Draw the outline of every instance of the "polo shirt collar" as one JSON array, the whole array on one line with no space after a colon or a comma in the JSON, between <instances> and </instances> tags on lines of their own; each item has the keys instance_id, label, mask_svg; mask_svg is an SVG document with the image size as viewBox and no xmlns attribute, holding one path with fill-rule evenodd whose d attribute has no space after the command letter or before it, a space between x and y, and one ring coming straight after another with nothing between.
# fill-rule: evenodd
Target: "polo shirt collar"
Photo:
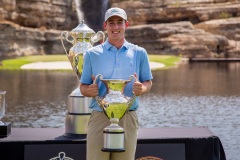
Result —
<instances>
[{"instance_id":1,"label":"polo shirt collar","mask_svg":"<svg viewBox=\"0 0 240 160\"><path fill-rule=\"evenodd\" d=\"M105 48L108 50L112 49L111 48L111 47L115 47L108 41L108 38L104 43ZM129 43L125 40L127 39L124 39L124 42L121 48L124 47L125 49L129 49L128 48Z\"/></svg>"}]
</instances>

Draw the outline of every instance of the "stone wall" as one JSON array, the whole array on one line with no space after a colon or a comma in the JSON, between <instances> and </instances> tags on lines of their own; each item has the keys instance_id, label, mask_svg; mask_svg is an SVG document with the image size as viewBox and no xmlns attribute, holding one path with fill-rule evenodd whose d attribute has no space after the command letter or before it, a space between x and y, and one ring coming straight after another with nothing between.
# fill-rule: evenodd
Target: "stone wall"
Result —
<instances>
[{"instance_id":1,"label":"stone wall","mask_svg":"<svg viewBox=\"0 0 240 160\"><path fill-rule=\"evenodd\" d=\"M42 27L48 29L60 29L58 30L75 27L78 22L77 21L77 16L75 12L74 4L72 0L1 0L0 9L0 20L7 20L25 27L38 28Z\"/></svg>"},{"instance_id":2,"label":"stone wall","mask_svg":"<svg viewBox=\"0 0 240 160\"><path fill-rule=\"evenodd\" d=\"M126 32L126 39L131 42L146 48L149 53L154 54L167 54L182 55L186 57L240 57L240 0L108 0L81 0L81 8L84 13L84 19L88 26L96 31L102 30L102 22L106 9L112 6L120 7L126 10L130 26ZM13 57L25 55L42 54L65 54L60 40L60 33L65 30L70 31L78 25L78 18L76 12L76 5L74 0L0 0L0 59L6 57ZM72 45L66 43L68 49Z\"/></svg>"},{"instance_id":3,"label":"stone wall","mask_svg":"<svg viewBox=\"0 0 240 160\"><path fill-rule=\"evenodd\" d=\"M73 1L69 0L65 1L66 0L0 0L0 28L1 32L0 37L0 57L13 57L25 55L44 54L58 54L64 51L59 38L60 32L62 30L75 27L78 23Z\"/></svg>"},{"instance_id":4,"label":"stone wall","mask_svg":"<svg viewBox=\"0 0 240 160\"><path fill-rule=\"evenodd\" d=\"M186 1L182 0L181 1L159 0L133 0L131 1L122 1L117 3L113 3L112 6L116 6L125 9L128 14L129 20L132 22L131 25L148 24L168 23L180 21L189 21L194 24L201 22L210 20L215 19L219 19L232 17L236 17L240 16L240 4L239 2L223 0L214 0L216 1L210 0L202 1L190 0Z\"/></svg>"},{"instance_id":5,"label":"stone wall","mask_svg":"<svg viewBox=\"0 0 240 160\"><path fill-rule=\"evenodd\" d=\"M79 22L76 11L76 5L74 0L0 0L0 28L1 32L0 37L0 58L14 57L18 56L40 54L64 54L64 50L62 45L60 41L60 35L62 31L70 31L77 26ZM85 12L83 18L88 25L95 30L102 29L102 23L104 15L102 8L102 1L88 0L82 0L80 6L82 11ZM65 44L68 49L72 46L67 41ZM110 5L106 4L106 9Z\"/></svg>"},{"instance_id":6,"label":"stone wall","mask_svg":"<svg viewBox=\"0 0 240 160\"><path fill-rule=\"evenodd\" d=\"M182 22L178 22L166 24L159 24L141 25L130 27L127 31L127 37L128 41L139 44L139 45L144 47L149 53L154 54L167 54L182 55L186 57L204 57L212 57L216 53L223 52L223 50L229 46L228 40L226 37L219 35L214 35L199 29L195 29L193 25L187 21Z\"/></svg>"},{"instance_id":7,"label":"stone wall","mask_svg":"<svg viewBox=\"0 0 240 160\"><path fill-rule=\"evenodd\" d=\"M17 24L7 21L2 21L0 25L1 34L0 37L0 56L5 57L13 57L27 55L49 54L63 53L63 48L61 44L60 37L60 33L62 33L58 30L44 30L33 28L23 27Z\"/></svg>"},{"instance_id":8,"label":"stone wall","mask_svg":"<svg viewBox=\"0 0 240 160\"><path fill-rule=\"evenodd\" d=\"M171 0L111 0L113 6L125 9L128 15L128 19L131 25L126 32L126 39L147 49L148 52L152 54L167 54L182 55L186 57L240 57L240 32L239 28L240 24L240 0L182 0L181 1Z\"/></svg>"}]
</instances>

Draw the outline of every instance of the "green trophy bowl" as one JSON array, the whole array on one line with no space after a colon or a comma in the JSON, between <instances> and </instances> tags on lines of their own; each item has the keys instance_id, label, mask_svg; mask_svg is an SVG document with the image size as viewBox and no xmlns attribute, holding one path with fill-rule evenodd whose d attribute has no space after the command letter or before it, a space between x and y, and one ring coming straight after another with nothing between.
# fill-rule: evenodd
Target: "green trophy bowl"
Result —
<instances>
[{"instance_id":1,"label":"green trophy bowl","mask_svg":"<svg viewBox=\"0 0 240 160\"><path fill-rule=\"evenodd\" d=\"M98 78L103 82L107 89L107 94L103 97L97 96L95 98L97 102L103 110L104 114L106 115L108 119L110 119L111 125L103 129L104 141L104 145L102 149L102 151L107 152L123 152L125 151L124 144L124 129L120 126L118 124L119 121L125 114L129 109L134 101L136 96L134 95L130 97L125 96L123 92L125 87L127 83L131 82L134 77L135 82L137 80L136 79L132 74L128 80L118 79L103 79L102 75L100 74L98 75L97 75L93 83L96 84L96 81Z\"/></svg>"}]
</instances>

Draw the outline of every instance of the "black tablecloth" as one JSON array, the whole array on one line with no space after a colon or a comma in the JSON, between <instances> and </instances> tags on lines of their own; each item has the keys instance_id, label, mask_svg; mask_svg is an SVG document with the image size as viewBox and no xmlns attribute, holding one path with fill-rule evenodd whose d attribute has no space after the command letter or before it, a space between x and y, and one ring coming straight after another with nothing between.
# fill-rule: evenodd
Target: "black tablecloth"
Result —
<instances>
[{"instance_id":1,"label":"black tablecloth","mask_svg":"<svg viewBox=\"0 0 240 160\"><path fill-rule=\"evenodd\" d=\"M143 156L142 150L146 151L146 155L151 156L150 154L153 154L152 150L147 146L151 145L158 144L162 147L168 146L172 144L174 145L181 144L180 148L183 148L184 159L189 160L226 160L226 159L223 147L219 138L212 133L208 128L202 127L196 127L194 128L143 128L139 129L138 144L137 148L136 157ZM81 148L82 146L81 155L83 157L78 159L85 159L85 152L86 138L69 138L64 136L64 128L12 128L11 134L8 137L0 139L0 151L1 157L4 157L8 160L23 160L27 153L26 148L29 149L33 145L41 147L42 146L46 147L52 145L59 146L76 145L80 145ZM159 153L159 158L166 160L167 155L163 153ZM171 150L171 152L167 154L173 154L177 151ZM79 152L78 148L77 150L78 154Z\"/></svg>"}]
</instances>

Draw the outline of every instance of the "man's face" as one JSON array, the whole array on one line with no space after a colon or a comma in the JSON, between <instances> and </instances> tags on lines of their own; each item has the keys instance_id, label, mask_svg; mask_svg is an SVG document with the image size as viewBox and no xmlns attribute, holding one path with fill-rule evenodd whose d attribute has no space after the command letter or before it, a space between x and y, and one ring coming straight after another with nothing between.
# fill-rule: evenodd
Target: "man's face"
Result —
<instances>
[{"instance_id":1,"label":"man's face","mask_svg":"<svg viewBox=\"0 0 240 160\"><path fill-rule=\"evenodd\" d=\"M104 29L106 29L108 34L108 39L111 40L117 40L124 39L125 34L125 30L128 26L128 21L125 20L120 17L116 16L112 16L114 17L110 17L105 23L104 21Z\"/></svg>"}]
</instances>

